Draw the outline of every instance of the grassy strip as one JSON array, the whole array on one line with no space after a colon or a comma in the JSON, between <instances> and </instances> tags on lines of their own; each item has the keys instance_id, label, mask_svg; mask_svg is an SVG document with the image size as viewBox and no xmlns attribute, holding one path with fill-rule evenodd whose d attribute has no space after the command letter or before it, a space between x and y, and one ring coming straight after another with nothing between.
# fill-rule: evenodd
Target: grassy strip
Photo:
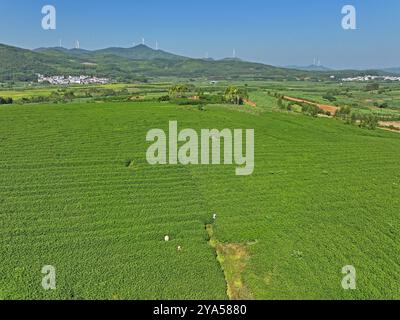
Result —
<instances>
[{"instance_id":1,"label":"grassy strip","mask_svg":"<svg viewBox=\"0 0 400 320\"><path fill-rule=\"evenodd\" d=\"M254 298L249 288L243 283L242 275L245 269L249 258L248 247L246 244L233 244L235 243L227 244L221 243L215 238L212 224L205 225L209 238L209 243L216 251L217 255L217 259L220 264L224 274L227 285L227 294L230 300L250 300Z\"/></svg>"}]
</instances>

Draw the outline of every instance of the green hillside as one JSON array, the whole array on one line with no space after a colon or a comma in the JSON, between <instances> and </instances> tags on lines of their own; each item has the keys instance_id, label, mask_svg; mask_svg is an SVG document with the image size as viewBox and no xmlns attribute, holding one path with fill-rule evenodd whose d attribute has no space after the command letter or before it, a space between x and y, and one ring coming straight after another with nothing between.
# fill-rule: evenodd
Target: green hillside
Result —
<instances>
[{"instance_id":1,"label":"green hillside","mask_svg":"<svg viewBox=\"0 0 400 320\"><path fill-rule=\"evenodd\" d=\"M159 59L164 60L177 60L184 61L189 59L189 58L172 54L161 50L155 50L145 45L139 45L132 48L119 48L117 47L94 51L93 54L96 55L109 54L125 58L136 60L155 60Z\"/></svg>"},{"instance_id":2,"label":"green hillside","mask_svg":"<svg viewBox=\"0 0 400 320\"><path fill-rule=\"evenodd\" d=\"M56 64L62 63L63 60L58 59L55 57L47 57L37 53L30 51L0 44L0 81L12 81L16 80L23 81L28 81L34 79L35 73L46 72L52 73L58 70L53 66Z\"/></svg>"},{"instance_id":3,"label":"green hillside","mask_svg":"<svg viewBox=\"0 0 400 320\"><path fill-rule=\"evenodd\" d=\"M226 299L226 285L223 272L204 228L215 212L219 215L213 226L214 238L226 248L238 246L244 252L235 283L250 296L258 299L297 298L379 298L399 298L400 253L398 209L400 205L399 191L400 163L397 153L400 147L399 134L390 132L362 130L331 119L321 119L275 112L259 112L260 108L271 107L267 102L255 110L230 106L209 107L203 112L194 107L157 103L93 103L0 107L0 137L2 144L0 176L3 182L0 189L1 236L0 241L0 298L127 299ZM233 166L149 166L145 160L146 134L152 128L167 128L171 119L177 120L181 128L255 128L256 167L252 177L236 177ZM341 289L342 266L353 264L358 270L358 290L350 292ZM58 291L47 292L41 289L41 268L48 264L56 266ZM166 234L172 238L170 242L163 241Z\"/></svg>"},{"instance_id":4,"label":"green hillside","mask_svg":"<svg viewBox=\"0 0 400 320\"><path fill-rule=\"evenodd\" d=\"M0 45L0 61L2 68L0 74L0 81L36 81L36 72L50 75L59 74L77 75L85 74L110 77L114 80L122 82L147 78L168 77L193 78L238 79L245 79L249 80L256 79L289 79L309 77L315 76L307 71L290 70L257 63L246 62L235 59L225 59L220 61L199 59L192 59L179 56L159 50L155 50L143 45L132 48L112 48L95 51L89 51L80 49L48 48L41 48L34 51L26 50L8 46Z\"/></svg>"},{"instance_id":5,"label":"green hillside","mask_svg":"<svg viewBox=\"0 0 400 320\"><path fill-rule=\"evenodd\" d=\"M82 74L108 77L119 82L126 82L151 78L167 77L192 78L210 78L218 80L244 80L248 81L255 80L329 80L331 75L335 75L337 78L362 75L366 73L373 75L389 74L383 71L360 71L350 70L321 72L323 71L286 69L263 64L243 61L239 59L224 59L220 60L204 59L193 59L173 54L160 50L155 50L144 45L140 45L132 48L111 48L94 51L79 49L51 48L40 48L33 51L21 49L0 44L0 82L11 81L35 81L38 73L49 75L61 74L68 75L78 75Z\"/></svg>"}]
</instances>

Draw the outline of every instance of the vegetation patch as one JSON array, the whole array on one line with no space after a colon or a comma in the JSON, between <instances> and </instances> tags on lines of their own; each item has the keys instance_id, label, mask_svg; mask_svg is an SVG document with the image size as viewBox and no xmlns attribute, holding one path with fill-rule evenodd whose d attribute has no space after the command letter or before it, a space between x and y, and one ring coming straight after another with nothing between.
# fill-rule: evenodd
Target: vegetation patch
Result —
<instances>
[{"instance_id":1,"label":"vegetation patch","mask_svg":"<svg viewBox=\"0 0 400 320\"><path fill-rule=\"evenodd\" d=\"M227 294L230 300L250 300L254 298L250 290L245 283L242 275L246 268L249 257L248 246L247 244L231 243L221 243L214 237L213 226L209 224L205 226L210 239L209 243L216 251L218 263L219 262L224 273L227 285Z\"/></svg>"}]
</instances>

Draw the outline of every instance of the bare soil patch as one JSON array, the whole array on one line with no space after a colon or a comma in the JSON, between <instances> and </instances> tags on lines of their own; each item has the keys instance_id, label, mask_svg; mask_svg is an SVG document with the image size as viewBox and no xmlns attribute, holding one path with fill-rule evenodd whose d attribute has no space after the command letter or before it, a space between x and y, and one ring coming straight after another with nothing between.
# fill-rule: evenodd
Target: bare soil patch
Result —
<instances>
[{"instance_id":1,"label":"bare soil patch","mask_svg":"<svg viewBox=\"0 0 400 320\"><path fill-rule=\"evenodd\" d=\"M335 106L330 105L320 104L303 99L295 98L287 96L284 96L283 98L288 101L303 103L306 103L310 105L316 106L320 109L326 112L330 112L333 115L335 115L339 108Z\"/></svg>"},{"instance_id":2,"label":"bare soil patch","mask_svg":"<svg viewBox=\"0 0 400 320\"><path fill-rule=\"evenodd\" d=\"M391 128L392 126L392 128L400 130L400 121L382 121L378 124L382 127Z\"/></svg>"},{"instance_id":3,"label":"bare soil patch","mask_svg":"<svg viewBox=\"0 0 400 320\"><path fill-rule=\"evenodd\" d=\"M247 105L251 106L252 107L257 107L257 104L253 101L248 99L244 99L244 103Z\"/></svg>"}]
</instances>

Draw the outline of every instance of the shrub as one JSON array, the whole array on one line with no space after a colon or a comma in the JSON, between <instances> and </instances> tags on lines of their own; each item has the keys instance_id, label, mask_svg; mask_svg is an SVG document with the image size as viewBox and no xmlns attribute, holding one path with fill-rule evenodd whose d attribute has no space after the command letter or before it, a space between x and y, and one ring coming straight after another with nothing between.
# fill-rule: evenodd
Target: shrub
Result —
<instances>
[{"instance_id":1,"label":"shrub","mask_svg":"<svg viewBox=\"0 0 400 320\"><path fill-rule=\"evenodd\" d=\"M0 97L0 105L3 104L13 104L13 99L10 97L6 98Z\"/></svg>"},{"instance_id":2,"label":"shrub","mask_svg":"<svg viewBox=\"0 0 400 320\"><path fill-rule=\"evenodd\" d=\"M343 119L347 119L346 118L351 116L351 107L347 106L339 108L337 112L336 113L336 117Z\"/></svg>"},{"instance_id":3,"label":"shrub","mask_svg":"<svg viewBox=\"0 0 400 320\"><path fill-rule=\"evenodd\" d=\"M277 102L277 105L280 110L281 108L281 110L286 108L286 106L284 104L282 99L280 97Z\"/></svg>"},{"instance_id":4,"label":"shrub","mask_svg":"<svg viewBox=\"0 0 400 320\"><path fill-rule=\"evenodd\" d=\"M170 97L169 95L165 95L158 98L158 100L159 102L163 102L170 101Z\"/></svg>"},{"instance_id":5,"label":"shrub","mask_svg":"<svg viewBox=\"0 0 400 320\"><path fill-rule=\"evenodd\" d=\"M337 100L336 97L335 97L332 95L328 93L328 94L323 95L322 98L331 102L333 102Z\"/></svg>"},{"instance_id":6,"label":"shrub","mask_svg":"<svg viewBox=\"0 0 400 320\"><path fill-rule=\"evenodd\" d=\"M302 112L304 113L312 116L315 117L322 111L316 106L304 104L302 106Z\"/></svg>"},{"instance_id":7,"label":"shrub","mask_svg":"<svg viewBox=\"0 0 400 320\"><path fill-rule=\"evenodd\" d=\"M384 108L388 108L389 106L387 102L381 104L380 103L379 108L384 109Z\"/></svg>"},{"instance_id":8,"label":"shrub","mask_svg":"<svg viewBox=\"0 0 400 320\"><path fill-rule=\"evenodd\" d=\"M365 88L366 91L372 91L379 90L380 86L378 83L370 83L372 84L367 84Z\"/></svg>"},{"instance_id":9,"label":"shrub","mask_svg":"<svg viewBox=\"0 0 400 320\"><path fill-rule=\"evenodd\" d=\"M178 84L173 86L169 89L169 96L172 98L183 98L190 92L195 90L195 87L192 85L182 84Z\"/></svg>"},{"instance_id":10,"label":"shrub","mask_svg":"<svg viewBox=\"0 0 400 320\"><path fill-rule=\"evenodd\" d=\"M365 128L370 130L374 130L378 127L379 123L379 119L375 115L369 114L368 115L364 115L361 117L360 126L361 128Z\"/></svg>"}]
</instances>

